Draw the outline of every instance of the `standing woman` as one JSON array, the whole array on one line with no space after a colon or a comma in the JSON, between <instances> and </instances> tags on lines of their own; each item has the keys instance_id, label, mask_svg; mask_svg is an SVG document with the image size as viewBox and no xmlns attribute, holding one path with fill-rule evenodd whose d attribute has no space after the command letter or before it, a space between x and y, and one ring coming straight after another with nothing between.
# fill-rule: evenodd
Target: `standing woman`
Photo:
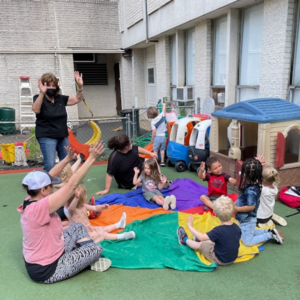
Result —
<instances>
[{"instance_id":1,"label":"standing woman","mask_svg":"<svg viewBox=\"0 0 300 300\"><path fill-rule=\"evenodd\" d=\"M96 193L96 195L103 195L108 193L110 189L113 176L117 182L119 188L127 189L131 189L134 185L133 184L133 179L135 174L134 169L136 166L141 172L144 160L139 157L139 153L149 155L153 158L157 159L157 155L153 152L151 152L145 149L132 144L128 136L126 135L119 136L115 136L110 139L107 144L109 149L113 149L114 150L109 157L107 167L107 171L105 183L105 189Z\"/></svg>"},{"instance_id":2,"label":"standing woman","mask_svg":"<svg viewBox=\"0 0 300 300\"><path fill-rule=\"evenodd\" d=\"M49 171L52 169L55 164L55 157L57 152L59 160L62 160L67 154L65 147L69 145L68 137L67 116L66 106L73 106L80 102L83 98L83 84L82 75L77 71L73 73L78 87L76 96L67 96L59 94L60 89L58 85L58 80L53 73L44 73L41 78L38 79L38 86L40 90L40 94L33 97L34 104L33 102L32 109L36 115L36 137L39 143L44 159L44 170Z\"/></svg>"}]
</instances>

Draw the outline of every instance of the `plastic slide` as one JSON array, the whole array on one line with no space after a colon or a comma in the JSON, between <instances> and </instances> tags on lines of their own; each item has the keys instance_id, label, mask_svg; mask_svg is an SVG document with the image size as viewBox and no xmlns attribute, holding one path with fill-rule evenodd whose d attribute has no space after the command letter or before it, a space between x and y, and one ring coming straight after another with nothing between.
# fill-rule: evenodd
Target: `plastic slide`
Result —
<instances>
[{"instance_id":1,"label":"plastic slide","mask_svg":"<svg viewBox=\"0 0 300 300\"><path fill-rule=\"evenodd\" d=\"M153 152L153 143L151 142L145 146L144 149L149 151L152 152ZM139 155L140 157L145 158L151 158L151 157L150 155L140 154Z\"/></svg>"}]
</instances>

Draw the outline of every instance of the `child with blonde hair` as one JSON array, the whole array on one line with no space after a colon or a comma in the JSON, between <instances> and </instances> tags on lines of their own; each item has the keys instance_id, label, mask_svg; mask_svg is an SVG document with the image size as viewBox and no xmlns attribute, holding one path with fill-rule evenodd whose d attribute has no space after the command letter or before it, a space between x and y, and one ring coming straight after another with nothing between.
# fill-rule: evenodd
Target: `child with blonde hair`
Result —
<instances>
[{"instance_id":1,"label":"child with blonde hair","mask_svg":"<svg viewBox=\"0 0 300 300\"><path fill-rule=\"evenodd\" d=\"M89 234L92 240L97 243L103 240L119 240L126 239L126 240L135 238L135 232L131 231L118 234L109 233L113 230L126 227L126 214L124 211L121 218L117 223L106 226L91 226L88 217L87 211L101 211L109 208L109 204L99 205L89 205L85 203L87 198L87 194L86 189L84 185L80 184L75 191L75 196L72 200L68 200L69 204L68 208L70 225L77 223L81 223L86 227Z\"/></svg>"},{"instance_id":2,"label":"child with blonde hair","mask_svg":"<svg viewBox=\"0 0 300 300\"><path fill-rule=\"evenodd\" d=\"M273 225L273 221L278 224L282 226L286 226L287 222L281 217L275 214L274 213L275 199L278 192L279 175L278 171L274 168L270 166L263 166L263 170L262 174L263 178L262 187L260 198L260 204L258 208L257 215L257 223L258 227L265 227Z\"/></svg>"},{"instance_id":3,"label":"child with blonde hair","mask_svg":"<svg viewBox=\"0 0 300 300\"><path fill-rule=\"evenodd\" d=\"M137 184L142 183L143 197L149 202L154 202L159 205L162 206L164 210L168 210L170 205L171 210L176 208L176 197L173 195L165 197L164 198L163 194L159 191L163 189L165 184L166 184L167 180L166 176L160 174L159 166L155 159L150 159L145 161L143 165L143 169L142 173L138 179L139 170L136 166L134 169L135 175L134 174L133 183L135 185L139 185Z\"/></svg>"},{"instance_id":4,"label":"child with blonde hair","mask_svg":"<svg viewBox=\"0 0 300 300\"><path fill-rule=\"evenodd\" d=\"M234 210L234 205L232 199L224 195L217 198L214 202L213 209L216 215L221 220L222 225L216 227L206 233L200 232L193 227L193 216L189 216L187 224L190 231L193 235L195 240L189 239L183 227L178 227L177 233L179 244L187 245L194 250L199 250L203 255L207 259L211 262L215 262L219 265L227 265L233 263L237 257L240 243L239 242L241 235L241 231L238 225L232 222L231 220Z\"/></svg>"}]
</instances>

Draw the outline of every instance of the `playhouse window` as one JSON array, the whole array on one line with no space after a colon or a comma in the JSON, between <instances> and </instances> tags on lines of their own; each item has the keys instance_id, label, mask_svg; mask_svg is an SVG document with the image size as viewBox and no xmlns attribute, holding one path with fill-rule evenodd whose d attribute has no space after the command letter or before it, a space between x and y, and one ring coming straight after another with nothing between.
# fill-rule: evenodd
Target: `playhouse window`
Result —
<instances>
[{"instance_id":1,"label":"playhouse window","mask_svg":"<svg viewBox=\"0 0 300 300\"><path fill-rule=\"evenodd\" d=\"M292 163L299 162L299 151L300 147L299 146L300 140L300 136L298 131L294 129L292 130L290 130L287 136L286 141L285 153L284 160L284 164L288 164Z\"/></svg>"}]
</instances>

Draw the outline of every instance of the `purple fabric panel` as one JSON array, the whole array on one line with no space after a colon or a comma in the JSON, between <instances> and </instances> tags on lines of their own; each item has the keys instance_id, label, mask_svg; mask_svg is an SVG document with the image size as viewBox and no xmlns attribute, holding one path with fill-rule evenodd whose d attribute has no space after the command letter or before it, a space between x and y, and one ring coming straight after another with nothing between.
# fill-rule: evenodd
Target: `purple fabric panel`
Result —
<instances>
[{"instance_id":1,"label":"purple fabric panel","mask_svg":"<svg viewBox=\"0 0 300 300\"><path fill-rule=\"evenodd\" d=\"M180 211L185 210L189 208L201 206L203 206L203 204L201 200L200 201L200 196L204 194L207 195L207 188L190 179L186 178L184 179L178 179L174 181L173 182L171 186L168 190L169 194L171 195L175 195L176 198L177 208L176 210Z\"/></svg>"},{"instance_id":2,"label":"purple fabric panel","mask_svg":"<svg viewBox=\"0 0 300 300\"><path fill-rule=\"evenodd\" d=\"M207 194L207 188L202 186L194 181L186 178L187 179L178 179L174 181L168 190L162 190L163 196L171 195L175 195L177 204L175 211L180 211L185 210L189 208L201 206L204 204L200 200L200 196L203 194ZM124 194L117 193L106 195L100 198L95 201L97 205L106 203L111 204L122 204L126 206L138 207L154 209L160 207L155 203L151 203L145 200L141 189L137 189Z\"/></svg>"}]
</instances>

